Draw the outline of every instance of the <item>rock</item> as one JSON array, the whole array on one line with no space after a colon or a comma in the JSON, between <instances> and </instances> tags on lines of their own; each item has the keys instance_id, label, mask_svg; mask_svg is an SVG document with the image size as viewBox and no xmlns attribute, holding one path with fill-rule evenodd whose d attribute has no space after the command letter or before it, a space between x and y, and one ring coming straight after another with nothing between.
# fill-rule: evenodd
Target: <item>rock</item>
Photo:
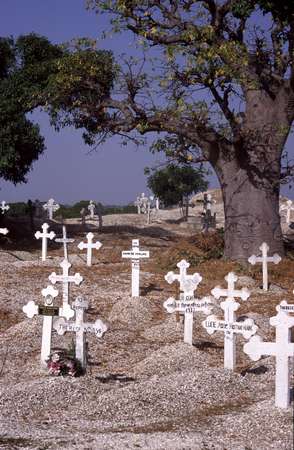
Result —
<instances>
[{"instance_id":1,"label":"rock","mask_svg":"<svg viewBox=\"0 0 294 450\"><path fill-rule=\"evenodd\" d=\"M256 286L257 282L252 277L248 276L240 276L237 281L236 284L237 287L240 288L242 287L253 288Z\"/></svg>"}]
</instances>

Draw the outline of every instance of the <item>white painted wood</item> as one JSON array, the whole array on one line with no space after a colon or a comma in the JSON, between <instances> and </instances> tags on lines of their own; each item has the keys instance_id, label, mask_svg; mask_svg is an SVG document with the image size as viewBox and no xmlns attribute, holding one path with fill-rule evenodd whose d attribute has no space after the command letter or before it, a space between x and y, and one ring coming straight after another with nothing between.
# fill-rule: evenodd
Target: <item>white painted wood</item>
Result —
<instances>
[{"instance_id":1,"label":"white painted wood","mask_svg":"<svg viewBox=\"0 0 294 450\"><path fill-rule=\"evenodd\" d=\"M3 214L10 209L10 207L7 203L6 205L6 201L3 200L1 203L0 209L1 209L2 214Z\"/></svg>"},{"instance_id":2,"label":"white painted wood","mask_svg":"<svg viewBox=\"0 0 294 450\"><path fill-rule=\"evenodd\" d=\"M94 234L90 232L86 235L87 239L87 243L81 242L77 245L80 250L87 249L87 266L91 266L92 262L92 250L94 249L99 250L103 244L98 241L94 242L93 243Z\"/></svg>"},{"instance_id":3,"label":"white painted wood","mask_svg":"<svg viewBox=\"0 0 294 450\"><path fill-rule=\"evenodd\" d=\"M62 275L58 275L54 272L48 277L50 282L54 284L58 282L62 283L63 295L63 308L66 308L65 304L69 304L69 284L71 283L75 283L75 285L79 285L83 280L83 278L79 273L75 273L74 277L69 275L69 270L71 266L71 265L68 260L64 259L61 263L60 266L62 269Z\"/></svg>"},{"instance_id":4,"label":"white painted wood","mask_svg":"<svg viewBox=\"0 0 294 450\"><path fill-rule=\"evenodd\" d=\"M189 275L187 274L187 270L190 266L190 264L184 259L177 263L177 268L178 266L180 274L176 274L172 271L168 272L165 276L165 280L171 285L174 281L178 281L180 284L180 290L184 292L184 283L187 283L187 280L190 280L198 285L202 278L198 273L194 273L193 275Z\"/></svg>"},{"instance_id":5,"label":"white painted wood","mask_svg":"<svg viewBox=\"0 0 294 450\"><path fill-rule=\"evenodd\" d=\"M160 203L159 198L156 198L156 206L155 204L156 210L158 210L160 209Z\"/></svg>"},{"instance_id":6,"label":"white painted wood","mask_svg":"<svg viewBox=\"0 0 294 450\"><path fill-rule=\"evenodd\" d=\"M149 251L143 251L139 249L139 239L132 239L132 250L128 251L122 251L122 258L127 258L131 259L132 263L132 286L131 284L132 297L139 297L140 293L140 287L139 289L140 279L140 259L145 258L149 258L150 255Z\"/></svg>"},{"instance_id":7,"label":"white painted wood","mask_svg":"<svg viewBox=\"0 0 294 450\"><path fill-rule=\"evenodd\" d=\"M60 207L60 205L56 203L55 204L55 200L51 198L52 199L49 199L47 203L43 205L43 207L48 213L48 217L51 221L53 218L53 213L57 211Z\"/></svg>"},{"instance_id":8,"label":"white painted wood","mask_svg":"<svg viewBox=\"0 0 294 450\"><path fill-rule=\"evenodd\" d=\"M293 201L291 200L287 200L286 203L281 205L280 210L281 211L285 210L286 212L286 222L289 226L290 222L291 216L291 211L293 211L294 210Z\"/></svg>"},{"instance_id":9,"label":"white painted wood","mask_svg":"<svg viewBox=\"0 0 294 450\"><path fill-rule=\"evenodd\" d=\"M211 291L212 295L217 299L221 297L226 297L226 301L222 301L220 305L224 312L224 320L220 320L214 315L208 316L206 320L202 323L208 334L212 334L217 331L221 331L224 332L224 368L231 370L235 370L236 360L236 334L242 334L245 339L249 339L257 331L257 327L254 323L252 319L247 319L242 322L237 322L235 312L239 308L240 304L235 301L235 297L240 298L244 301L248 299L250 295L249 291L245 288L238 290L235 289L235 283L238 278L232 271L225 278L228 284L227 289L222 289L218 286Z\"/></svg>"},{"instance_id":10,"label":"white painted wood","mask_svg":"<svg viewBox=\"0 0 294 450\"><path fill-rule=\"evenodd\" d=\"M92 200L90 200L90 202L88 206L88 210L90 211L90 219L94 219L95 214L95 210L96 206L94 201Z\"/></svg>"},{"instance_id":11,"label":"white painted wood","mask_svg":"<svg viewBox=\"0 0 294 450\"><path fill-rule=\"evenodd\" d=\"M60 336L67 332L74 332L76 335L76 344L75 355L80 362L82 366L85 370L87 362L85 340L85 333L91 332L95 334L97 338L101 338L106 331L107 331L107 327L102 321L98 319L93 323L89 323L84 321L85 312L88 308L88 302L81 297L77 297L73 305L75 311L76 317L75 322L70 322L63 319L59 319L54 322L54 328Z\"/></svg>"},{"instance_id":12,"label":"white painted wood","mask_svg":"<svg viewBox=\"0 0 294 450\"><path fill-rule=\"evenodd\" d=\"M42 261L46 261L47 253L47 240L49 239L51 240L56 236L54 232L52 230L50 233L48 232L49 226L47 223L43 223L42 227L43 232L37 231L35 234L36 239L38 239L42 238Z\"/></svg>"},{"instance_id":13,"label":"white painted wood","mask_svg":"<svg viewBox=\"0 0 294 450\"><path fill-rule=\"evenodd\" d=\"M67 261L68 259L67 244L70 243L74 242L75 240L67 237L66 227L64 226L62 227L63 231L63 237L61 238L57 238L56 237L55 242L59 243L63 243L64 251L64 257Z\"/></svg>"},{"instance_id":14,"label":"white painted wood","mask_svg":"<svg viewBox=\"0 0 294 450\"><path fill-rule=\"evenodd\" d=\"M288 304L286 300L283 300L276 308L278 312L281 311L289 313L294 313L294 304Z\"/></svg>"},{"instance_id":15,"label":"white painted wood","mask_svg":"<svg viewBox=\"0 0 294 450\"><path fill-rule=\"evenodd\" d=\"M0 234L4 234L4 235L8 234L9 230L6 228L0 228Z\"/></svg>"},{"instance_id":16,"label":"white painted wood","mask_svg":"<svg viewBox=\"0 0 294 450\"><path fill-rule=\"evenodd\" d=\"M263 356L275 356L276 360L275 393L275 405L280 408L288 408L290 404L290 376L289 372L290 368L289 362L289 358L294 358L294 343L291 342L290 332L292 327L294 327L294 317L289 315L289 313L282 310L281 304L277 307L278 311L276 316L270 318L270 324L276 328L276 342L264 342L260 336L254 336L244 345L243 350L252 360L257 361Z\"/></svg>"},{"instance_id":17,"label":"white painted wood","mask_svg":"<svg viewBox=\"0 0 294 450\"><path fill-rule=\"evenodd\" d=\"M268 290L268 268L267 264L270 262L274 262L272 263L277 264L281 261L282 258L277 254L275 254L271 257L268 256L269 247L264 241L261 246L258 248L261 250L262 254L261 256L252 255L252 256L248 258L248 262L253 265L254 265L258 262L262 262L263 283L263 290L266 291Z\"/></svg>"}]
</instances>

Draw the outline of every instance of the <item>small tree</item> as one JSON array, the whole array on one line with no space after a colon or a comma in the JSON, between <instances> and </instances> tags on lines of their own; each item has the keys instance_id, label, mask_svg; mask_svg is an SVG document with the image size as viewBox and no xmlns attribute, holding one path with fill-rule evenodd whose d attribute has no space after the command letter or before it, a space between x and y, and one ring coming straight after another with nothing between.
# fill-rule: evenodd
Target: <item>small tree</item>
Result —
<instances>
[{"instance_id":1,"label":"small tree","mask_svg":"<svg viewBox=\"0 0 294 450\"><path fill-rule=\"evenodd\" d=\"M183 209L184 203L186 206L185 216L187 219L189 204L189 196L194 193L204 191L208 188L208 183L204 178L205 172L201 169L196 169L191 166L185 165L181 166L177 166L173 164L170 164L163 169L158 170L154 170L152 174L148 178L147 184L148 186L158 198L164 202L165 206L170 206L178 203Z\"/></svg>"}]
</instances>

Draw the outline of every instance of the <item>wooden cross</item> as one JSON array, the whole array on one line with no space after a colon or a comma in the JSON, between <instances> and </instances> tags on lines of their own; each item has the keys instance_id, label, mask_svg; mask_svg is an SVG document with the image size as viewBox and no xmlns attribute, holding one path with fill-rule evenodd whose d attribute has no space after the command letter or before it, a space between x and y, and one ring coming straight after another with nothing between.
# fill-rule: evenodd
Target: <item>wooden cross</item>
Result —
<instances>
[{"instance_id":1,"label":"wooden cross","mask_svg":"<svg viewBox=\"0 0 294 450\"><path fill-rule=\"evenodd\" d=\"M67 261L68 257L67 246L67 243L71 243L75 241L74 239L67 238L66 227L64 226L62 227L63 231L63 237L61 238L57 238L56 237L55 242L59 243L63 243L64 251L64 257Z\"/></svg>"},{"instance_id":2,"label":"wooden cross","mask_svg":"<svg viewBox=\"0 0 294 450\"><path fill-rule=\"evenodd\" d=\"M143 258L149 258L149 251L141 251L139 248L139 239L133 239L132 242L132 250L128 251L123 251L122 254L122 258L127 258L132 260L132 297L139 297L140 293L139 292L140 268L140 259Z\"/></svg>"},{"instance_id":3,"label":"wooden cross","mask_svg":"<svg viewBox=\"0 0 294 450\"><path fill-rule=\"evenodd\" d=\"M176 274L172 271L168 272L165 276L165 280L171 285L174 281L178 281L180 284L180 290L184 292L184 283L187 283L187 280L191 280L196 286L201 282L202 278L198 273L194 273L193 275L189 275L187 274L187 270L190 266L190 265L186 260L182 260L176 265L179 269L180 273Z\"/></svg>"},{"instance_id":4,"label":"wooden cross","mask_svg":"<svg viewBox=\"0 0 294 450\"><path fill-rule=\"evenodd\" d=\"M1 206L0 206L2 214L3 214L10 209L10 206L8 204L7 205L5 201L2 201L1 204Z\"/></svg>"},{"instance_id":5,"label":"wooden cross","mask_svg":"<svg viewBox=\"0 0 294 450\"><path fill-rule=\"evenodd\" d=\"M55 200L51 198L52 199L49 199L47 203L43 205L43 208L48 211L48 217L51 221L53 218L53 212L57 211L60 207L60 205L56 203L55 204Z\"/></svg>"},{"instance_id":6,"label":"wooden cross","mask_svg":"<svg viewBox=\"0 0 294 450\"><path fill-rule=\"evenodd\" d=\"M91 266L92 260L92 250L95 249L99 250L101 248L102 244L98 241L97 240L94 244L93 242L94 234L91 232L90 232L86 235L87 239L87 243L81 242L77 245L80 250L87 249L87 265L90 266Z\"/></svg>"},{"instance_id":7,"label":"wooden cross","mask_svg":"<svg viewBox=\"0 0 294 450\"><path fill-rule=\"evenodd\" d=\"M26 317L32 318L36 315L42 315L43 317L42 341L41 348L41 361L42 365L46 365L46 361L49 356L51 352L51 340L52 334L53 316L62 316L68 319L72 318L74 315L74 310L68 304L61 308L53 306L54 298L58 295L58 291L51 286L47 286L47 288L42 290L42 294L45 299L44 301L45 305L38 305L33 301L29 301L23 308L23 312L28 316Z\"/></svg>"},{"instance_id":8,"label":"wooden cross","mask_svg":"<svg viewBox=\"0 0 294 450\"><path fill-rule=\"evenodd\" d=\"M82 368L86 368L87 359L86 355L85 334L86 333L90 332L95 334L97 338L101 338L106 331L107 331L107 327L102 321L98 319L93 323L84 322L84 318L85 312L88 308L88 302L81 297L77 297L73 305L75 311L76 317L75 322L68 322L63 319L59 319L54 322L54 327L59 335L63 335L67 331L76 333L76 343L75 354L76 358L80 361Z\"/></svg>"},{"instance_id":9,"label":"wooden cross","mask_svg":"<svg viewBox=\"0 0 294 450\"><path fill-rule=\"evenodd\" d=\"M90 218L93 219L94 219L95 208L96 208L95 204L91 199L90 202L88 206L88 210L90 211Z\"/></svg>"},{"instance_id":10,"label":"wooden cross","mask_svg":"<svg viewBox=\"0 0 294 450\"><path fill-rule=\"evenodd\" d=\"M83 281L83 277L78 273L77 274L76 272L74 276L69 276L69 270L71 266L71 265L68 260L64 259L60 265L63 271L63 275L58 275L54 272L48 277L50 282L51 281L54 285L56 282L61 282L63 287L63 306L64 308L66 304L69 304L69 283L75 283L75 285L79 285Z\"/></svg>"},{"instance_id":11,"label":"wooden cross","mask_svg":"<svg viewBox=\"0 0 294 450\"><path fill-rule=\"evenodd\" d=\"M263 290L266 291L268 290L268 270L267 263L270 262L274 262L272 263L277 264L281 261L281 257L277 254L275 254L271 257L267 256L268 255L269 247L264 241L261 246L258 248L262 251L262 256L258 257L259 256L253 255L248 258L248 262L253 265L254 265L258 262L262 262L263 282Z\"/></svg>"},{"instance_id":12,"label":"wooden cross","mask_svg":"<svg viewBox=\"0 0 294 450\"><path fill-rule=\"evenodd\" d=\"M43 233L42 233L39 231L38 230L35 234L36 239L42 238L42 261L45 261L47 256L47 239L49 239L51 240L56 236L54 232L52 230L49 234L48 232L49 226L46 222L42 226Z\"/></svg>"},{"instance_id":13,"label":"wooden cross","mask_svg":"<svg viewBox=\"0 0 294 450\"><path fill-rule=\"evenodd\" d=\"M285 210L286 210L286 222L289 226L290 222L290 219L291 211L294 210L293 204L292 200L290 200L286 201L286 204L281 205L280 210L280 211Z\"/></svg>"},{"instance_id":14,"label":"wooden cross","mask_svg":"<svg viewBox=\"0 0 294 450\"><path fill-rule=\"evenodd\" d=\"M208 316L206 320L202 323L208 334L212 334L217 331L224 331L224 368L231 370L234 370L236 363L236 334L242 334L245 339L249 339L257 331L257 327L254 323L252 319L247 319L241 323L236 321L235 311L239 308L240 304L235 301L235 297L240 298L245 301L249 298L250 294L246 288L242 288L242 290L235 290L234 285L238 278L232 271L225 278L228 284L228 289L222 289L218 286L211 291L213 296L218 299L221 297L227 297L225 301L221 302L220 306L224 312L224 320L219 320L215 315Z\"/></svg>"},{"instance_id":15,"label":"wooden cross","mask_svg":"<svg viewBox=\"0 0 294 450\"><path fill-rule=\"evenodd\" d=\"M276 342L264 342L260 336L254 336L244 345L243 350L253 361L257 361L263 356L276 356L275 395L275 405L280 408L287 408L290 404L290 389L289 358L294 358L294 343L291 342L290 332L292 327L294 327L294 317L289 315L288 312L282 311L281 304L277 308L279 313L275 316L270 318L270 324L276 328Z\"/></svg>"}]
</instances>

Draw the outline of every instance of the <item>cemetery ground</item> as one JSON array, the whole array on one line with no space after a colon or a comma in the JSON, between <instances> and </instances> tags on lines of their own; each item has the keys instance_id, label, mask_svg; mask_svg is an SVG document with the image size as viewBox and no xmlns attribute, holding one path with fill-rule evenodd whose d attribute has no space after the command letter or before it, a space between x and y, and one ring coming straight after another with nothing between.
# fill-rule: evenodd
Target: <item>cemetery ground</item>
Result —
<instances>
[{"instance_id":1,"label":"cemetery ground","mask_svg":"<svg viewBox=\"0 0 294 450\"><path fill-rule=\"evenodd\" d=\"M169 296L179 297L178 283L168 284L163 277L183 258L190 262L189 273L199 272L203 278L196 292L200 299L217 285L225 286L224 277L233 270L239 278L237 288L248 286L251 297L240 305L237 315L252 318L259 327L258 334L266 341L274 341L275 331L268 319L276 314L276 307L283 298L293 304L294 256L289 246L288 256L278 265L269 267L270 291L263 293L260 265L245 268L237 263L222 261L222 235L219 231L203 235L164 217L164 211L161 218L146 226L146 215L106 216L102 232L90 220L85 231L76 220L67 220L67 234L76 241L69 245L69 260L72 265L71 274L78 272L85 278L81 285L70 287L71 301L82 294L91 304L86 318L92 323L98 318L108 325L108 331L99 340L92 334L87 335L88 347L88 372L82 377L53 377L40 368L42 317L27 319L21 308L30 300L42 302L41 290L49 284L48 277L52 271L60 272L59 265L63 258L63 245L48 243L49 260L40 261L41 243L30 236L29 224L15 222L8 225L11 231L7 237L1 237L0 268L0 449L151 449L240 450L293 449L293 402L290 409L277 409L274 403L275 375L275 359L267 356L254 363L242 350L245 340L239 336L237 340L237 369L233 372L223 369L223 333L207 334L201 323L205 317L202 313L195 316L192 347L183 343L183 325L181 317L166 312L162 305ZM121 251L130 249L133 237L140 239L140 249L151 251L149 260L141 261L141 297L131 299L131 262L121 258ZM86 266L86 253L76 248L90 230L103 245L94 255L92 267ZM72 348L74 336L70 333L60 336L54 333L53 348ZM53 219L49 226L60 236L62 226ZM220 316L222 310L216 306L214 313ZM42 225L36 222L36 231Z\"/></svg>"}]
</instances>

